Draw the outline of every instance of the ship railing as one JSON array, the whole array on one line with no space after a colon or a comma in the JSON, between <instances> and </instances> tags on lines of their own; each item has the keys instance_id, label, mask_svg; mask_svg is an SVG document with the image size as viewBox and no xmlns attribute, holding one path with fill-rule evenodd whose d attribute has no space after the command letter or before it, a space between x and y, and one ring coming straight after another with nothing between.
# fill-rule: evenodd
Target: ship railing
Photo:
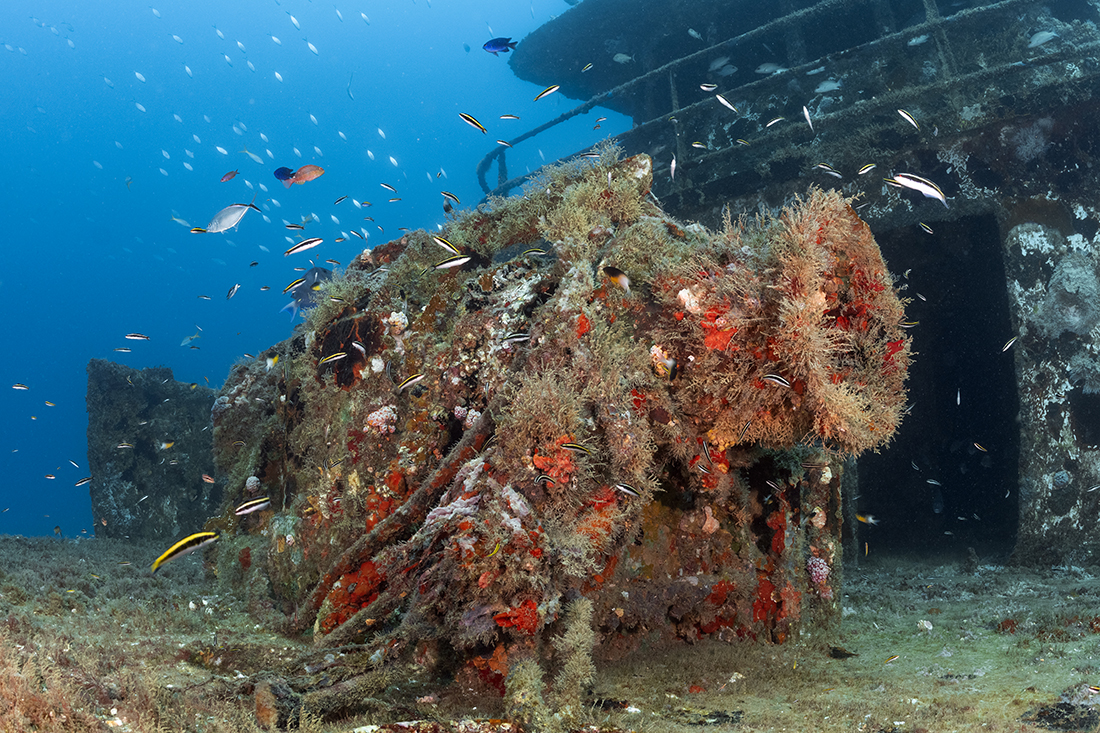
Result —
<instances>
[{"instance_id":1,"label":"ship railing","mask_svg":"<svg viewBox=\"0 0 1100 733\"><path fill-rule=\"evenodd\" d=\"M639 85L667 75L670 84L672 107L669 111L635 126L617 138L643 136L657 125L668 125L670 114L682 118L716 103L710 96L685 107L679 107L675 71L682 66L713 57L716 53L754 42L776 32L795 31L809 24L823 27L830 13L837 13L837 21L851 13L860 5L875 6L882 0L822 0L814 5L777 18L748 31L667 63L595 96L573 109L494 148L479 163L476 170L479 183L486 196L505 196L536 176L541 169L512 178L508 176L506 157L507 150L577 116L588 112L611 98L623 95ZM751 95L757 92L762 96L790 78L816 68L838 53L859 54L905 43L910 39L927 34L934 43L931 48L943 76L949 79L958 72L947 30L957 25L987 25L996 17L1003 16L1007 22L1016 23L1015 14L1021 6L1038 6L1042 0L1004 0L976 8L964 9L946 17L941 16L934 0L923 0L926 20L921 24L906 26L850 48L838 48L821 57L735 87L715 90L727 97ZM495 160L497 167L497 186L489 187L486 176ZM683 161L687 158L682 136L676 135L677 157Z\"/></svg>"}]
</instances>

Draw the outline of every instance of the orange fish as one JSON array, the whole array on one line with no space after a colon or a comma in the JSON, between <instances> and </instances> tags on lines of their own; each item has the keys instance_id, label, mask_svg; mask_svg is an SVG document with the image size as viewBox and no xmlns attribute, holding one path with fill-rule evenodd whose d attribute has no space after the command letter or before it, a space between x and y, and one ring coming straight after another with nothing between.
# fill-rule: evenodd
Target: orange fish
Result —
<instances>
[{"instance_id":1,"label":"orange fish","mask_svg":"<svg viewBox=\"0 0 1100 733\"><path fill-rule=\"evenodd\" d=\"M206 483L211 483L211 484L215 483L215 479L207 474L203 474L202 476L202 480Z\"/></svg>"},{"instance_id":2,"label":"orange fish","mask_svg":"<svg viewBox=\"0 0 1100 733\"><path fill-rule=\"evenodd\" d=\"M289 178L283 181L285 187L288 188L293 184L302 184L314 180L324 174L324 169L320 166L309 164L301 167Z\"/></svg>"}]
</instances>

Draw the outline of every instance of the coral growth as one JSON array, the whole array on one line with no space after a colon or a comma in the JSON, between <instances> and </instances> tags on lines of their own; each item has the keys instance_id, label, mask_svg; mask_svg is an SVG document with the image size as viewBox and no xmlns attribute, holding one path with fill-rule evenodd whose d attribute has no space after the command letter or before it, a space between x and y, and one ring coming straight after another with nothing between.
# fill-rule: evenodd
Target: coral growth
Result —
<instances>
[{"instance_id":1,"label":"coral growth","mask_svg":"<svg viewBox=\"0 0 1100 733\"><path fill-rule=\"evenodd\" d=\"M293 632L314 628L321 648L368 642L372 660L413 660L425 640L446 647L461 675L503 690L516 717L545 726L546 693L561 707L577 706L594 656L622 654L652 631L683 640L724 633L774 642L790 637L805 614L835 614L835 604L807 574L807 557L821 555L837 578L839 456L884 445L899 424L909 357L901 304L870 233L843 197L815 190L776 217L726 223L718 233L670 219L648 195L653 172L646 156L622 160L609 148L600 157L552 169L520 198L498 200L456 217L440 235L471 258L461 267L434 271L440 250L428 232L411 232L357 260L324 287L340 293L341 304L315 307L302 331L277 348L280 369L266 374L249 364L235 371L215 418L218 459L235 499L249 476L260 477L278 511L235 529L253 534L252 577L262 568ZM544 690L542 664L555 682Z\"/></svg>"},{"instance_id":2,"label":"coral growth","mask_svg":"<svg viewBox=\"0 0 1100 733\"><path fill-rule=\"evenodd\" d=\"M671 353L696 356L684 388L675 395L682 406L712 425L706 436L720 448L749 443L788 446L814 435L841 452L858 453L884 444L898 427L905 399L904 385L909 359L909 345L901 326L903 312L888 272L868 228L839 194L812 190L808 199L797 203L778 217L727 223L713 251L700 253L658 283L669 306L683 313L682 321L699 327L670 333Z\"/></svg>"}]
</instances>

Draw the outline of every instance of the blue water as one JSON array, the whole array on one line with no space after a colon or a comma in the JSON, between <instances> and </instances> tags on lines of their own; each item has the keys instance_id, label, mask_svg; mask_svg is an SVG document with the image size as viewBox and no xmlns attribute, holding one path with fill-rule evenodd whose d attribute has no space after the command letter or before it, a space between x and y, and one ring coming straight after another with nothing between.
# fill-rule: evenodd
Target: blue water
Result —
<instances>
[{"instance_id":1,"label":"blue water","mask_svg":"<svg viewBox=\"0 0 1100 733\"><path fill-rule=\"evenodd\" d=\"M349 232L364 225L372 247L400 236L399 227L430 228L443 222L441 189L456 193L465 208L482 198L474 168L498 138L512 138L576 105L558 93L533 103L541 88L514 78L503 54L496 58L480 49L491 36L520 38L569 7L563 0L311 2L299 0L104 2L6 0L0 7L0 146L4 159L0 201L6 232L0 292L7 318L0 374L0 507L0 533L76 535L93 524L87 487L73 487L86 474L86 365L90 358L108 358L133 367L169 366L179 380L220 386L234 361L284 339L292 332L282 288L298 276L292 268L331 258L347 263L364 245ZM515 174L576 151L629 127L627 118L599 108L509 152L509 170ZM268 219L249 211L236 232L194 235L171 216L202 227L224 206L253 199ZM314 214L321 219L306 230L327 240L321 247L287 258L285 221L297 222ZM272 170L309 164L325 167L321 179L286 190ZM471 113L489 129L486 136L461 121L459 112ZM179 344L202 327L198 351ZM401 201L392 204L382 182L396 187ZM124 341L130 331L147 334L149 341ZM241 170L231 182L219 183L224 172ZM608 116L600 131L592 131L593 119ZM242 152L246 147L265 161L259 165ZM225 294L238 282L241 290L228 302ZM520 115L521 121L499 121L505 113ZM375 204L360 211L350 199Z\"/></svg>"}]
</instances>

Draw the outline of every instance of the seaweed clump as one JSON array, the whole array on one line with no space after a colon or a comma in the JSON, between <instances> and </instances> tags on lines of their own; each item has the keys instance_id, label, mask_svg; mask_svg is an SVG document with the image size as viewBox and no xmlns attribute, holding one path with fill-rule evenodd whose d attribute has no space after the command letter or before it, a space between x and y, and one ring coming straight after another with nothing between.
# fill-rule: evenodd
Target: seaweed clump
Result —
<instances>
[{"instance_id":1,"label":"seaweed clump","mask_svg":"<svg viewBox=\"0 0 1100 733\"><path fill-rule=\"evenodd\" d=\"M839 581L841 458L884 445L900 423L909 355L901 303L868 228L840 195L813 190L778 216L727 222L718 233L668 217L650 195L652 161L606 147L598 157L551 168L520 197L494 200L454 218L442 233L413 232L361 256L323 288L339 295L339 307L316 308L301 333L275 349L284 357L270 375L242 366L222 391L235 397L215 414L218 466L231 476L225 512L243 495L243 477L257 476L278 500L232 528L251 535L251 573L265 572L289 633L311 630L320 649L355 648L373 665L407 665L430 677L505 696L514 714L535 729L552 729L578 708L595 659L623 654L654 631L673 641L711 634L781 643L808 621L825 622L839 614L832 586ZM439 237L470 258L461 266L441 268Z\"/></svg>"}]
</instances>

